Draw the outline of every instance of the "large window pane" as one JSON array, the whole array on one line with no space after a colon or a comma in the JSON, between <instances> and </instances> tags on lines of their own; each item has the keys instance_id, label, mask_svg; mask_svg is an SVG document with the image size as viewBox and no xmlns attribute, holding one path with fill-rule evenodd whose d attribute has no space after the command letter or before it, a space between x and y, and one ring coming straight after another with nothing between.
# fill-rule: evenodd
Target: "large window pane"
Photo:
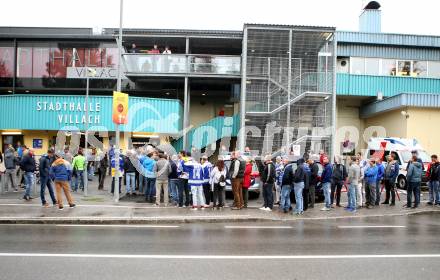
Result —
<instances>
[{"instance_id":1,"label":"large window pane","mask_svg":"<svg viewBox=\"0 0 440 280\"><path fill-rule=\"evenodd\" d=\"M0 78L13 78L14 58L14 49L12 45L12 43L1 43L0 41Z\"/></svg>"},{"instance_id":2,"label":"large window pane","mask_svg":"<svg viewBox=\"0 0 440 280\"><path fill-rule=\"evenodd\" d=\"M427 61L414 61L413 64L413 69L412 76L417 77L427 77Z\"/></svg>"},{"instance_id":3,"label":"large window pane","mask_svg":"<svg viewBox=\"0 0 440 280\"><path fill-rule=\"evenodd\" d=\"M366 58L365 61L365 74L370 75L379 75L380 65L380 59L378 58Z\"/></svg>"},{"instance_id":4,"label":"large window pane","mask_svg":"<svg viewBox=\"0 0 440 280\"><path fill-rule=\"evenodd\" d=\"M392 59L382 59L382 70L381 75L388 75L395 76L396 74L396 60Z\"/></svg>"},{"instance_id":5,"label":"large window pane","mask_svg":"<svg viewBox=\"0 0 440 280\"><path fill-rule=\"evenodd\" d=\"M440 78L440 61L430 61L429 64L429 70L428 68L429 73L429 77L436 78Z\"/></svg>"},{"instance_id":6,"label":"large window pane","mask_svg":"<svg viewBox=\"0 0 440 280\"><path fill-rule=\"evenodd\" d=\"M353 57L350 59L351 69L351 73L354 74L365 74L365 58Z\"/></svg>"},{"instance_id":7,"label":"large window pane","mask_svg":"<svg viewBox=\"0 0 440 280\"><path fill-rule=\"evenodd\" d=\"M410 76L411 74L411 61L406 61L400 60L399 62L398 60L398 64L397 75L400 76Z\"/></svg>"}]
</instances>

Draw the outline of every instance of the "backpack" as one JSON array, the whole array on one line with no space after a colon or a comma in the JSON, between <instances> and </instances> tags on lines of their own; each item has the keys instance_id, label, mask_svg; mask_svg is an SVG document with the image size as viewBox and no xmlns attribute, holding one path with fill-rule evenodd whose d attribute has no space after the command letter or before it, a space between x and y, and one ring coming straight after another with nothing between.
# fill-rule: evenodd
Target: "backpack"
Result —
<instances>
[{"instance_id":1,"label":"backpack","mask_svg":"<svg viewBox=\"0 0 440 280\"><path fill-rule=\"evenodd\" d=\"M302 166L298 166L296 170L295 171L294 176L293 178L295 183L304 182L304 170Z\"/></svg>"},{"instance_id":2,"label":"backpack","mask_svg":"<svg viewBox=\"0 0 440 280\"><path fill-rule=\"evenodd\" d=\"M226 186L226 179L224 175L222 174L219 179L219 185L223 187Z\"/></svg>"}]
</instances>

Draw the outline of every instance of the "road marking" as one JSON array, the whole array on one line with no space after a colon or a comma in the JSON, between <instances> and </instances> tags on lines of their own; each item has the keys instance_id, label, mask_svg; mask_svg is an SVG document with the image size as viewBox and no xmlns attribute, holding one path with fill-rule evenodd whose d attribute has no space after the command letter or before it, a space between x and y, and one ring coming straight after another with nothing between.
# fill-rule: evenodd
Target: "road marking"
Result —
<instances>
[{"instance_id":1,"label":"road marking","mask_svg":"<svg viewBox=\"0 0 440 280\"><path fill-rule=\"evenodd\" d=\"M89 224L91 225L83 224L57 224L56 227L86 227L105 228L109 228L107 227L114 228L178 228L181 226L175 225L115 225L95 224Z\"/></svg>"},{"instance_id":2,"label":"road marking","mask_svg":"<svg viewBox=\"0 0 440 280\"><path fill-rule=\"evenodd\" d=\"M144 255L108 254L66 254L44 253L0 253L0 257L26 257L43 258L47 257L66 258L98 258L107 259L111 258L118 259L193 259L197 260L220 259L228 260L233 259L256 260L261 259L265 260L269 259L374 259L397 258L399 259L404 258L440 258L440 254L412 254L390 255Z\"/></svg>"},{"instance_id":3,"label":"road marking","mask_svg":"<svg viewBox=\"0 0 440 280\"><path fill-rule=\"evenodd\" d=\"M406 226L392 225L362 225L358 226L338 226L339 229L350 229L367 228L406 228Z\"/></svg>"},{"instance_id":4,"label":"road marking","mask_svg":"<svg viewBox=\"0 0 440 280\"><path fill-rule=\"evenodd\" d=\"M291 229L294 227L290 226L224 226L225 229Z\"/></svg>"}]
</instances>

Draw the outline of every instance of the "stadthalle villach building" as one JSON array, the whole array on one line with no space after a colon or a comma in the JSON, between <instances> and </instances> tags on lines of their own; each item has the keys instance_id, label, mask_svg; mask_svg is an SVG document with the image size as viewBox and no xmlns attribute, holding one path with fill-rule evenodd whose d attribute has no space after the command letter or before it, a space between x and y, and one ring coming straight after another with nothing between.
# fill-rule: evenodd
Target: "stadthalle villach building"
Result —
<instances>
[{"instance_id":1,"label":"stadthalle villach building","mask_svg":"<svg viewBox=\"0 0 440 280\"><path fill-rule=\"evenodd\" d=\"M65 133L67 145L71 139L71 131L77 129L84 131L86 121L85 110L87 106L89 127L96 131L95 135L107 148L114 140L115 128L111 120L112 92L116 89L117 65L120 58L123 66L122 91L129 94L131 123L121 126L121 148L150 143L154 145L169 143L178 150L195 148L217 150L226 143L228 149L248 147L261 153L277 153L282 146L300 145L302 151L323 149L337 153L341 152L341 143L348 140L355 143L355 151L365 148L369 136L382 133L364 129L370 127L383 126L387 136L418 139L427 151L440 151L440 131L434 128L440 121L440 37L432 36L381 33L381 6L373 0L361 12L358 32L337 31L330 27L245 24L242 31L197 30L123 29L123 55L119 58L116 40L118 29L104 29L98 34L87 28L40 28L0 27L0 117L1 147L20 142L33 149L37 155L44 154L48 147L54 144L58 132ZM89 104L85 104L87 66L97 71L90 79L90 93ZM186 133L182 133L184 127L193 127ZM167 45L172 53L163 54ZM152 50L156 43L160 52ZM248 130L239 130L244 126L253 128ZM266 129L272 125L280 129Z\"/></svg>"}]
</instances>

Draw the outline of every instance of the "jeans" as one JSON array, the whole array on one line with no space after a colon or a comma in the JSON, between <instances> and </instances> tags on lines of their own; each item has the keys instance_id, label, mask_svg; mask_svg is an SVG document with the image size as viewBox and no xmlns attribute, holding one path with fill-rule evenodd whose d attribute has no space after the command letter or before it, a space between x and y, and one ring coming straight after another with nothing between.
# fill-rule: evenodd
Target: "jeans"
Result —
<instances>
[{"instance_id":1,"label":"jeans","mask_svg":"<svg viewBox=\"0 0 440 280\"><path fill-rule=\"evenodd\" d=\"M46 185L48 189L50 196L54 205L55 205L57 201L56 200L53 187L52 184L52 182L48 176L40 176L40 196L42 204L45 205L46 203L45 195Z\"/></svg>"},{"instance_id":2,"label":"jeans","mask_svg":"<svg viewBox=\"0 0 440 280\"><path fill-rule=\"evenodd\" d=\"M171 198L172 202L178 203L179 202L178 189L179 179L170 179L169 182L169 191Z\"/></svg>"},{"instance_id":3,"label":"jeans","mask_svg":"<svg viewBox=\"0 0 440 280\"><path fill-rule=\"evenodd\" d=\"M155 195L156 189L156 178L152 178L144 177L144 187L146 200L153 202L153 199L156 194Z\"/></svg>"},{"instance_id":4,"label":"jeans","mask_svg":"<svg viewBox=\"0 0 440 280\"><path fill-rule=\"evenodd\" d=\"M4 177L4 188L7 188L7 190L16 190L18 189L17 185L17 181L16 170L14 169L6 169ZM9 187L11 183L11 187L9 189Z\"/></svg>"},{"instance_id":5,"label":"jeans","mask_svg":"<svg viewBox=\"0 0 440 280\"><path fill-rule=\"evenodd\" d=\"M95 167L92 165L91 164L88 168L88 179L89 181L93 180L93 179L95 172Z\"/></svg>"},{"instance_id":6,"label":"jeans","mask_svg":"<svg viewBox=\"0 0 440 280\"><path fill-rule=\"evenodd\" d=\"M78 190L78 186L79 184L79 188L83 190L84 188L84 170L76 170L75 173L76 174L73 186L73 191L77 191Z\"/></svg>"},{"instance_id":7,"label":"jeans","mask_svg":"<svg viewBox=\"0 0 440 280\"><path fill-rule=\"evenodd\" d=\"M327 183L323 183L322 186L325 199L325 206L326 208L330 208L331 206L331 183L329 182L325 182Z\"/></svg>"},{"instance_id":8,"label":"jeans","mask_svg":"<svg viewBox=\"0 0 440 280\"><path fill-rule=\"evenodd\" d=\"M192 185L191 188L192 195L193 201L193 207L201 206L205 205L205 201L203 191L203 186L201 185Z\"/></svg>"},{"instance_id":9,"label":"jeans","mask_svg":"<svg viewBox=\"0 0 440 280\"><path fill-rule=\"evenodd\" d=\"M376 195L375 204L378 205L379 205L381 197L381 182L380 180L376 182Z\"/></svg>"},{"instance_id":10,"label":"jeans","mask_svg":"<svg viewBox=\"0 0 440 280\"><path fill-rule=\"evenodd\" d=\"M440 182L438 181L432 181L431 180L430 185L432 185L433 193L433 201L436 205L440 205Z\"/></svg>"},{"instance_id":11,"label":"jeans","mask_svg":"<svg viewBox=\"0 0 440 280\"><path fill-rule=\"evenodd\" d=\"M25 195L25 197L30 197L31 192L34 179L34 173L32 172L25 172L24 176L26 188Z\"/></svg>"},{"instance_id":12,"label":"jeans","mask_svg":"<svg viewBox=\"0 0 440 280\"><path fill-rule=\"evenodd\" d=\"M223 207L224 205L223 195L224 191L224 186L220 186L219 184L214 184L213 201L214 199L214 207Z\"/></svg>"},{"instance_id":13,"label":"jeans","mask_svg":"<svg viewBox=\"0 0 440 280\"><path fill-rule=\"evenodd\" d=\"M264 205L263 207L272 209L273 207L273 184L265 183L263 186L263 191Z\"/></svg>"},{"instance_id":14,"label":"jeans","mask_svg":"<svg viewBox=\"0 0 440 280\"><path fill-rule=\"evenodd\" d=\"M183 207L184 203L184 194L185 196L185 206L189 206L190 202L189 191L187 184L188 181L185 179L178 179L178 187L179 203L179 207Z\"/></svg>"},{"instance_id":15,"label":"jeans","mask_svg":"<svg viewBox=\"0 0 440 280\"><path fill-rule=\"evenodd\" d=\"M139 174L139 188L138 190L140 194L141 194L145 193L144 186L146 182L146 180L144 176L140 173Z\"/></svg>"},{"instance_id":16,"label":"jeans","mask_svg":"<svg viewBox=\"0 0 440 280\"><path fill-rule=\"evenodd\" d=\"M303 211L303 196L304 182L300 182L298 183L294 183L294 189L296 202L295 213L302 213Z\"/></svg>"},{"instance_id":17,"label":"jeans","mask_svg":"<svg viewBox=\"0 0 440 280\"><path fill-rule=\"evenodd\" d=\"M373 206L375 205L376 195L376 189L377 185L376 182L370 182L366 181L366 185L365 189L366 195L366 204Z\"/></svg>"},{"instance_id":18,"label":"jeans","mask_svg":"<svg viewBox=\"0 0 440 280\"><path fill-rule=\"evenodd\" d=\"M352 209L356 209L357 206L356 201L356 189L358 186L358 184L353 184L353 183L349 185L348 194L348 208Z\"/></svg>"},{"instance_id":19,"label":"jeans","mask_svg":"<svg viewBox=\"0 0 440 280\"><path fill-rule=\"evenodd\" d=\"M332 183L331 188L331 204L333 204L335 195L335 191L336 193L336 205L338 206L340 205L341 191L343 183L342 181L340 182L336 182Z\"/></svg>"},{"instance_id":20,"label":"jeans","mask_svg":"<svg viewBox=\"0 0 440 280\"><path fill-rule=\"evenodd\" d=\"M125 174L126 176L126 192L131 194L135 192L135 185L136 187L135 180L135 174L134 172L130 172Z\"/></svg>"},{"instance_id":21,"label":"jeans","mask_svg":"<svg viewBox=\"0 0 440 280\"><path fill-rule=\"evenodd\" d=\"M414 204L415 207L418 207L420 203L420 189L421 183L419 182L410 182L408 183L407 192L407 207L411 207L412 205L412 195L414 194L415 201Z\"/></svg>"},{"instance_id":22,"label":"jeans","mask_svg":"<svg viewBox=\"0 0 440 280\"><path fill-rule=\"evenodd\" d=\"M280 209L287 211L289 210L291 206L290 195L292 188L292 186L290 185L283 185L281 189L281 194Z\"/></svg>"}]
</instances>

